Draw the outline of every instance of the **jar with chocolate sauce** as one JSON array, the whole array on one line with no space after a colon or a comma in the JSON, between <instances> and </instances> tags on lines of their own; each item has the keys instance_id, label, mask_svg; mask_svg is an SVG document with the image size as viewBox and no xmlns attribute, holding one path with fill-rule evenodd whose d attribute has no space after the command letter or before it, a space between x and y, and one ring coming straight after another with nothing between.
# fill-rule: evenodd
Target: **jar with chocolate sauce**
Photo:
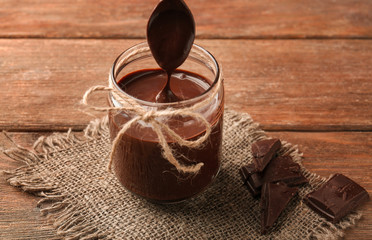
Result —
<instances>
[{"instance_id":1,"label":"jar with chocolate sauce","mask_svg":"<svg viewBox=\"0 0 372 240\"><path fill-rule=\"evenodd\" d=\"M154 59L147 43L140 43L123 52L114 63L109 78L114 88L134 101L147 111L158 111L166 109L180 109L193 106L207 99L209 100L205 105L193 110L203 116L211 125L211 133L206 141L200 147L192 148L179 145L169 134L165 134L166 141L173 150L173 154L180 163L187 166L202 162L204 164L198 173L193 174L180 172L163 156L158 137L151 124L140 120L130 127L121 138L113 155L113 171L122 185L131 192L153 202L163 203L178 202L194 196L206 189L212 183L219 171L222 140L222 133L224 102L223 78L218 63L210 53L201 47L194 44L186 60L171 76L170 87L173 93L178 97L179 101L175 102L158 102L157 98L167 82L167 73L160 69ZM196 140L205 133L207 127L193 117L176 115L169 117L156 117L157 121L166 125L184 139L189 140ZM109 113L109 124L111 140L114 139L124 124L136 117L134 113L121 110ZM121 107L120 98L109 93L109 104L114 107ZM218 86L217 94L211 95Z\"/></svg>"}]
</instances>

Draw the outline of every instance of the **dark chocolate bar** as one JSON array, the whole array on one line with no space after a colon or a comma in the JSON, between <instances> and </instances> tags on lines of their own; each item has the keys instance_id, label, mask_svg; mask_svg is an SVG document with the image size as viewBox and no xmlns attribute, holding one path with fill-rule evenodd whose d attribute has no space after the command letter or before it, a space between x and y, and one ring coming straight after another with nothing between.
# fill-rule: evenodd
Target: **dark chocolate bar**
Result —
<instances>
[{"instance_id":1,"label":"dark chocolate bar","mask_svg":"<svg viewBox=\"0 0 372 240\"><path fill-rule=\"evenodd\" d=\"M259 196L261 191L261 187L263 184L262 178L261 174L254 171L254 166L253 164L249 164L240 168L239 172L245 185L246 185L248 189L251 193L253 197L255 197Z\"/></svg>"},{"instance_id":2,"label":"dark chocolate bar","mask_svg":"<svg viewBox=\"0 0 372 240\"><path fill-rule=\"evenodd\" d=\"M252 148L253 161L255 168L256 171L261 172L264 170L267 165L272 159L280 148L281 147L281 143L279 139L275 138L273 139L269 139L258 141L252 144L251 150Z\"/></svg>"},{"instance_id":3,"label":"dark chocolate bar","mask_svg":"<svg viewBox=\"0 0 372 240\"><path fill-rule=\"evenodd\" d=\"M278 156L271 161L266 168L263 173L263 182L277 182L281 181L285 183L289 186L297 186L308 182L308 180L302 175L300 165L294 162L290 156Z\"/></svg>"},{"instance_id":4,"label":"dark chocolate bar","mask_svg":"<svg viewBox=\"0 0 372 240\"><path fill-rule=\"evenodd\" d=\"M304 201L309 207L322 216L336 224L338 221L360 205L369 200L369 196L366 190L355 182L347 177L341 174L336 174L332 177L323 185L317 190L308 194L304 199Z\"/></svg>"},{"instance_id":5,"label":"dark chocolate bar","mask_svg":"<svg viewBox=\"0 0 372 240\"><path fill-rule=\"evenodd\" d=\"M280 215L292 198L297 192L299 188L293 187L288 187L285 183L279 182L277 183L265 183L262 188L261 199L260 206L261 204L261 233L266 234L271 227L272 227Z\"/></svg>"}]
</instances>

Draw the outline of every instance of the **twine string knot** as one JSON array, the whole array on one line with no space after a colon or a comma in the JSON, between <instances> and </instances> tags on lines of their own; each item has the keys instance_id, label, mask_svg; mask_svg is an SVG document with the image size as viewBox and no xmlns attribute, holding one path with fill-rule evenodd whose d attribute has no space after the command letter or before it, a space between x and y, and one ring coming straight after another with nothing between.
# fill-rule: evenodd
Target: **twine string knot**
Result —
<instances>
[{"instance_id":1,"label":"twine string knot","mask_svg":"<svg viewBox=\"0 0 372 240\"><path fill-rule=\"evenodd\" d=\"M109 77L109 86L96 85L90 88L86 91L81 102L82 105L89 110L104 112L114 111L118 112L122 111L135 116L124 124L121 127L113 141L108 166L108 170L111 171L114 156L120 141L127 130L140 121L142 121L149 124L156 134L160 145L162 149L162 153L165 159L170 163L181 173L188 173L197 174L205 163L200 162L192 165L185 165L175 158L173 151L166 139L165 134L173 139L178 145L193 148L201 147L211 134L211 125L202 114L197 112L198 109L208 106L215 97L222 86L222 79L218 79L217 86L214 87L209 95L194 105L189 107L185 107L176 109L170 107L163 110L149 110L142 106L132 97L122 92L116 87L114 87L112 82ZM171 118L176 116L185 117L190 117L204 125L205 131L200 137L194 140L189 140L182 137L168 126L157 118ZM105 107L92 105L88 103L88 99L94 92L105 91L109 92L120 105L121 106L111 106Z\"/></svg>"}]
</instances>

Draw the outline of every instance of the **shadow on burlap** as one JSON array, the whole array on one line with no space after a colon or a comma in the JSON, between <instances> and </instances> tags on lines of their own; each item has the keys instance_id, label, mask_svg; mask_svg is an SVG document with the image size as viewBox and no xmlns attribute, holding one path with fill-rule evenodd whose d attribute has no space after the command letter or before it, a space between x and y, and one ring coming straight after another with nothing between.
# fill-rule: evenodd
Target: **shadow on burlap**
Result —
<instances>
[{"instance_id":1,"label":"shadow on burlap","mask_svg":"<svg viewBox=\"0 0 372 240\"><path fill-rule=\"evenodd\" d=\"M192 199L177 204L163 205L152 204L124 190L113 174L106 171L110 146L107 123L107 119L92 121L86 129L84 139L79 139L70 132L64 134L56 133L48 137L42 137L35 143L34 150L30 151L19 146L13 149L4 150L5 154L14 159L24 162L25 166L9 172L8 183L43 198L39 203L42 213L50 218L61 237L77 239L220 239L335 239L343 235L343 230L353 225L362 215L355 211L338 224L330 223L310 210L302 201L304 195L321 185L325 180L303 168L303 173L310 181L309 185L301 187L299 195L292 200L287 208L281 215L273 229L268 234L263 236L259 233L260 227L260 217L259 200L253 198L243 185L237 170L252 160L250 149L251 143L267 136L252 120L249 115L226 110L224 117L224 132L221 171L212 186L202 194ZM283 145L280 154L290 154L296 162L300 163L301 157L297 147L282 141Z\"/></svg>"}]
</instances>

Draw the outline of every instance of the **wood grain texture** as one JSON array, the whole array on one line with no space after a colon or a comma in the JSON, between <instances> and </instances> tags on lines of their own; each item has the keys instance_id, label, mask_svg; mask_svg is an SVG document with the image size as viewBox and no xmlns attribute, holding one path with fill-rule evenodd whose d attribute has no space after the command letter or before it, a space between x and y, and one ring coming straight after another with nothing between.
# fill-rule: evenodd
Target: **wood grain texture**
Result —
<instances>
[{"instance_id":1,"label":"wood grain texture","mask_svg":"<svg viewBox=\"0 0 372 240\"><path fill-rule=\"evenodd\" d=\"M267 130L372 130L372 67L372 40L200 40L196 42L211 51L222 65L225 79L226 106L239 111L247 112ZM1 39L0 44L0 129L45 131L46 130L63 130L71 127L76 130L82 130L92 117L77 110L79 101L86 90L93 85L100 84L107 85L107 76L112 63L119 53L142 40L83 40ZM100 97L105 100L105 94Z\"/></svg>"},{"instance_id":2,"label":"wood grain texture","mask_svg":"<svg viewBox=\"0 0 372 240\"><path fill-rule=\"evenodd\" d=\"M322 176L326 177L333 173L342 173L353 179L364 187L372 195L372 132L361 133L349 132L331 132L323 133L309 132L269 132L267 136L278 137L293 144L297 144L299 148L304 154L304 158L303 163L309 170ZM0 176L0 187L1 191L0 200L0 239L51 239L55 233L53 229L46 223L45 219L39 216L39 209L35 207L37 199L10 186L6 183L3 176ZM344 239L349 240L372 239L372 203L370 202L361 207L364 216L355 227L346 231L346 235ZM19 145L31 147L33 143L42 133L9 133ZM10 169L21 165L1 155L0 158L0 169ZM0 135L0 146L10 148L11 144L7 139Z\"/></svg>"},{"instance_id":3,"label":"wood grain texture","mask_svg":"<svg viewBox=\"0 0 372 240\"><path fill-rule=\"evenodd\" d=\"M278 1L266 0L202 0L188 0L187 2L194 15L197 26L197 36L201 38L372 38L372 2L364 0L317 0L309 1L287 0ZM26 0L0 0L0 37L74 38L144 38L146 24L149 17L158 0L128 0L124 1L106 0L91 1L59 0L50 1L44 0L36 0L32 1Z\"/></svg>"}]
</instances>

